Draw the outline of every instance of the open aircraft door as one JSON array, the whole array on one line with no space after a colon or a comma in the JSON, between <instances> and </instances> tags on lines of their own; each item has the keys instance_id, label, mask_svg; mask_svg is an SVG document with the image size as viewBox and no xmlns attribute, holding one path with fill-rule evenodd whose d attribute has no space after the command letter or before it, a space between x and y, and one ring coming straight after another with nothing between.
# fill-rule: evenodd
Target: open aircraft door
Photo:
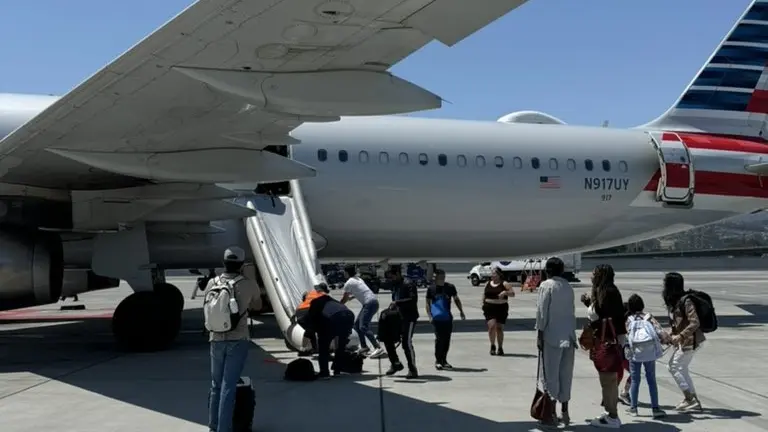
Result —
<instances>
[{"instance_id":1,"label":"open aircraft door","mask_svg":"<svg viewBox=\"0 0 768 432\"><path fill-rule=\"evenodd\" d=\"M695 175L692 158L688 148L678 134L667 132L650 132L651 142L657 153L660 166L660 177L658 182L656 200L668 205L688 207L692 205L695 191Z\"/></svg>"},{"instance_id":2,"label":"open aircraft door","mask_svg":"<svg viewBox=\"0 0 768 432\"><path fill-rule=\"evenodd\" d=\"M257 195L249 199L246 206L257 211L257 215L244 219L248 238L257 265L261 274L267 295L272 305L277 322L286 339L288 345L298 350L303 348L304 329L292 320L297 306L301 303L303 294L312 289L315 284L325 281L316 258L316 251L309 222L298 181L291 180L291 196L277 196Z\"/></svg>"}]
</instances>

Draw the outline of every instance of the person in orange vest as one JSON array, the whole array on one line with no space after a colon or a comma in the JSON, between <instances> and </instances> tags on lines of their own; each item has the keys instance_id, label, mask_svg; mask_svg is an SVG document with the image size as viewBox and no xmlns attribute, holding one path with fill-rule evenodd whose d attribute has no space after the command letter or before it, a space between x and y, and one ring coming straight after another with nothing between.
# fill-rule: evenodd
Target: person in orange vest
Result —
<instances>
[{"instance_id":1,"label":"person in orange vest","mask_svg":"<svg viewBox=\"0 0 768 432\"><path fill-rule=\"evenodd\" d=\"M304 294L302 298L302 302L297 307L294 316L294 321L306 329L307 329L307 324L306 320L308 316L310 304L313 300L325 295L328 295L329 290L326 284L320 283L311 290ZM305 333L304 338L310 342L311 348L308 350L302 351L298 354L301 356L309 356L313 353L317 353L317 340L315 332L307 330Z\"/></svg>"}]
</instances>

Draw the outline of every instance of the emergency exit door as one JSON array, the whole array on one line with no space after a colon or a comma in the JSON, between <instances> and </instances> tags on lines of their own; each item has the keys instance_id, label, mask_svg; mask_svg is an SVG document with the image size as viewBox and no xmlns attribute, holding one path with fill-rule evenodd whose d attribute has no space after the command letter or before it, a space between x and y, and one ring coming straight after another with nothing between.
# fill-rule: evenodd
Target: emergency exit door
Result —
<instances>
[{"instance_id":1,"label":"emergency exit door","mask_svg":"<svg viewBox=\"0 0 768 432\"><path fill-rule=\"evenodd\" d=\"M656 194L657 201L671 205L688 206L692 204L695 191L695 176L692 158L688 148L678 134L668 132L650 133L652 144L657 152L660 168L660 174Z\"/></svg>"}]
</instances>

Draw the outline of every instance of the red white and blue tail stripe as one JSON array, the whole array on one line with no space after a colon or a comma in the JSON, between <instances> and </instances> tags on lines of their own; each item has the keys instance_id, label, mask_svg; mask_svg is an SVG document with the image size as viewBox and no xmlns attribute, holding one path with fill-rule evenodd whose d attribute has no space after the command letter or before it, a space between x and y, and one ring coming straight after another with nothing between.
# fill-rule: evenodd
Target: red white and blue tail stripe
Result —
<instances>
[{"instance_id":1,"label":"red white and blue tail stripe","mask_svg":"<svg viewBox=\"0 0 768 432\"><path fill-rule=\"evenodd\" d=\"M724 39L675 104L665 114L640 128L673 131L678 131L767 138L768 128L768 0L754 0Z\"/></svg>"}]
</instances>

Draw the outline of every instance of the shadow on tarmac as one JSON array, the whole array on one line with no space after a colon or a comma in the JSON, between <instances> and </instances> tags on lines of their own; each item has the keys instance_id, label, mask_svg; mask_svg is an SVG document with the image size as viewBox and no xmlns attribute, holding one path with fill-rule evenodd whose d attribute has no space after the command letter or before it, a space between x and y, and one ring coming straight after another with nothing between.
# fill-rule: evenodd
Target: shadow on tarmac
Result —
<instances>
[{"instance_id":1,"label":"shadow on tarmac","mask_svg":"<svg viewBox=\"0 0 768 432\"><path fill-rule=\"evenodd\" d=\"M207 338L202 329L200 309L185 310L182 333L174 347L169 351L146 354L127 354L118 352L113 344L110 319L92 319L53 326L0 331L0 372L31 372L117 400L202 425L207 423L207 394L209 387L209 362ZM254 424L257 431L338 431L343 423L364 430L414 432L439 429L443 432L464 432L474 430L486 432L526 431L537 428L535 421L497 422L442 406L447 402L426 402L386 391L387 383L392 379L375 375L342 377L311 383L286 382L282 380L284 365L254 344L244 374L252 377L256 386L257 402ZM648 432L681 430L674 425L692 422L691 416L673 415L661 422L651 421L622 426L625 431ZM280 336L272 316L265 316L263 325L255 326L251 333L253 338L270 338ZM759 415L752 412L709 409L694 418L724 418L735 419ZM455 323L458 332L483 331L485 324L478 319ZM723 327L744 325L736 319L747 319L749 323L765 322L764 317L721 317ZM394 378L396 382L418 383L451 380L447 375L426 375L412 382ZM511 331L531 330L532 320L512 319ZM366 363L366 370L377 373L388 365L370 361ZM564 430L594 430L588 424L575 424ZM481 372L485 369L456 368L454 372L466 373ZM422 333L430 326L425 323L417 326ZM318 416L317 404L328 409Z\"/></svg>"}]
</instances>

